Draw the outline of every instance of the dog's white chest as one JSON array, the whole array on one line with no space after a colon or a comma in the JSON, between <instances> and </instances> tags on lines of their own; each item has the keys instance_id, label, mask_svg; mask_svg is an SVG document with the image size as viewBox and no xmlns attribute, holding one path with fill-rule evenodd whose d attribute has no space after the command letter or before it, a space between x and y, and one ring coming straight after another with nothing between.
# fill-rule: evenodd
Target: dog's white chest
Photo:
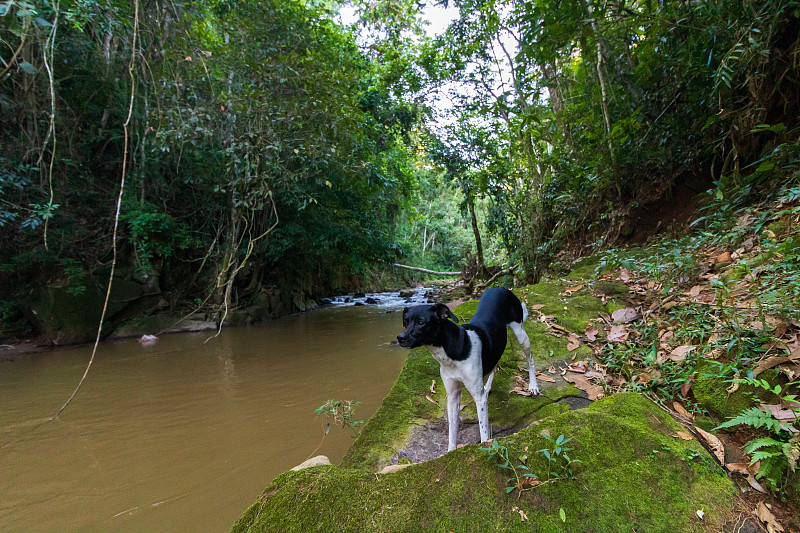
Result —
<instances>
[{"instance_id":1,"label":"dog's white chest","mask_svg":"<svg viewBox=\"0 0 800 533\"><path fill-rule=\"evenodd\" d=\"M473 331L467 331L471 344L470 352L467 358L462 360L455 360L448 357L443 347L433 346L428 346L433 356L440 363L440 372L443 378L450 378L466 384L466 383L482 379L481 341L477 333Z\"/></svg>"}]
</instances>

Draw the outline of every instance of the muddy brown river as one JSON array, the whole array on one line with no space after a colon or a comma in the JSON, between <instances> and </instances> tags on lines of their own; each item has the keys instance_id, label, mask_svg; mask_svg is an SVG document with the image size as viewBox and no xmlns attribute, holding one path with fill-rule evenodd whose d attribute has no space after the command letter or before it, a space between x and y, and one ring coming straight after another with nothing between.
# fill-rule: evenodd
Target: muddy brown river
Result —
<instances>
[{"instance_id":1,"label":"muddy brown river","mask_svg":"<svg viewBox=\"0 0 800 533\"><path fill-rule=\"evenodd\" d=\"M407 352L389 343L401 329L398 299L383 299L381 306L335 307L243 328L231 328L204 344L210 332L164 335L154 346L141 346L135 339L102 343L84 387L58 420L35 426L59 409L80 378L90 355L90 346L26 356L15 362L0 362L0 531L210 531L226 531L276 475L316 454L325 454L336 464L354 439L350 430L334 427L324 439L325 420L314 411L328 399L359 400L355 419L366 420L379 406L398 374Z\"/></svg>"}]
</instances>

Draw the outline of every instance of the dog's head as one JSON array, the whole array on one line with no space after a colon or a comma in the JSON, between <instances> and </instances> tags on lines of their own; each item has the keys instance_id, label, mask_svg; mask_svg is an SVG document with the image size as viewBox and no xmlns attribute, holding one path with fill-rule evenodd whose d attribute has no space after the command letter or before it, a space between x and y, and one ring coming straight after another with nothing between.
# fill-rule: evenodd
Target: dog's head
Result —
<instances>
[{"instance_id":1,"label":"dog's head","mask_svg":"<svg viewBox=\"0 0 800 533\"><path fill-rule=\"evenodd\" d=\"M458 323L458 319L446 305L441 303L433 305L424 305L412 307L406 307L403 312L403 325L405 329L397 338L399 345L408 348L414 348L425 345L435 345L442 323L451 319Z\"/></svg>"}]
</instances>

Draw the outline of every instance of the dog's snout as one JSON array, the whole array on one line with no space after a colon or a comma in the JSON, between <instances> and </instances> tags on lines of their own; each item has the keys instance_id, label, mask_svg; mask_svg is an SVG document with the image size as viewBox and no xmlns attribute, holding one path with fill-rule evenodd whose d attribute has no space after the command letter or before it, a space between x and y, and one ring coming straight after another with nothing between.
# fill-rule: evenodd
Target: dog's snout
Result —
<instances>
[{"instance_id":1,"label":"dog's snout","mask_svg":"<svg viewBox=\"0 0 800 533\"><path fill-rule=\"evenodd\" d=\"M400 343L404 342L406 337L405 334L402 333L397 335L397 339L399 343Z\"/></svg>"}]
</instances>

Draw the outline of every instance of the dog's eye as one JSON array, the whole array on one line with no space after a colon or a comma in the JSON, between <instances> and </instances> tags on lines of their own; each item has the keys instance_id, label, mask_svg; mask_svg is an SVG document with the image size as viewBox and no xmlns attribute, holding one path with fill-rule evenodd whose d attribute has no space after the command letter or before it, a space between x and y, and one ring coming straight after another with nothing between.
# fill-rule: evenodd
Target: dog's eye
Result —
<instances>
[{"instance_id":1,"label":"dog's eye","mask_svg":"<svg viewBox=\"0 0 800 533\"><path fill-rule=\"evenodd\" d=\"M424 325L425 323L426 322L422 319L418 319L417 322L418 325Z\"/></svg>"}]
</instances>

